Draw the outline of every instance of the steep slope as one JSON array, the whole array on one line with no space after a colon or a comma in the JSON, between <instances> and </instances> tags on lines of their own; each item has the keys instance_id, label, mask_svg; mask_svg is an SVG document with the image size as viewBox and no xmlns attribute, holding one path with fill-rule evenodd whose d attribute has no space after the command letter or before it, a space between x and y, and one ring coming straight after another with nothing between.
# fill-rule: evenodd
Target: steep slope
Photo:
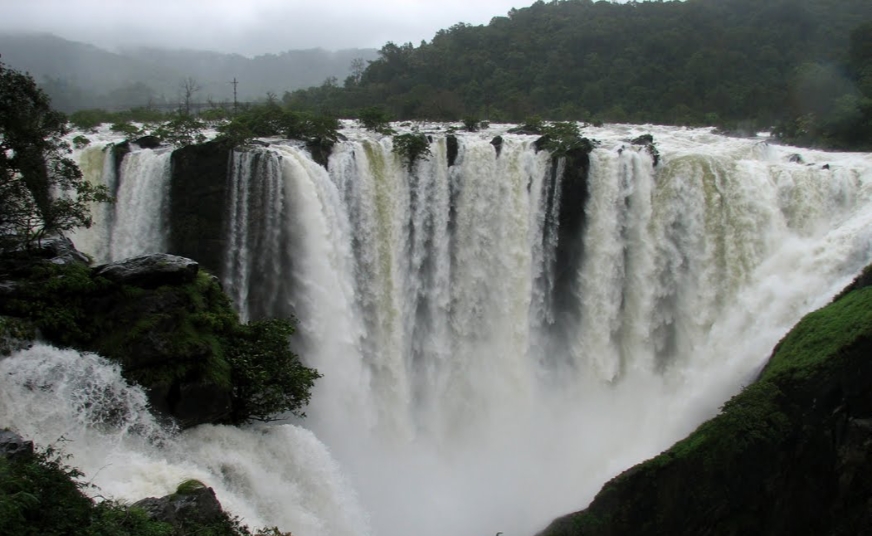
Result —
<instances>
[{"instance_id":1,"label":"steep slope","mask_svg":"<svg viewBox=\"0 0 872 536\"><path fill-rule=\"evenodd\" d=\"M539 536L676 535L737 535L742 534L844 536L869 533L872 521L872 378L872 266L868 269L831 304L806 316L778 345L758 380L725 404L720 414L664 453L621 474L605 486L586 510L557 519Z\"/></svg>"}]
</instances>

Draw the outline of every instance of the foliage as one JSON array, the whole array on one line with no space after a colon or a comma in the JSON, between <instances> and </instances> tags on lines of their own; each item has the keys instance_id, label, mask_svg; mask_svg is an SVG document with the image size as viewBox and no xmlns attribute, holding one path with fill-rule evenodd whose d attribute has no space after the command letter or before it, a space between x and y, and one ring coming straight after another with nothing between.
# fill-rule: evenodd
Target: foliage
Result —
<instances>
[{"instance_id":1,"label":"foliage","mask_svg":"<svg viewBox=\"0 0 872 536\"><path fill-rule=\"evenodd\" d=\"M290 350L289 338L294 332L293 324L286 320L271 319L240 326L233 335L228 345L228 359L231 365L235 405L233 421L240 422L251 420L267 421L274 419L282 413L289 412L301 417L306 415L300 411L308 402L314 381L321 376L317 371L303 366L298 357Z\"/></svg>"},{"instance_id":2,"label":"foliage","mask_svg":"<svg viewBox=\"0 0 872 536\"><path fill-rule=\"evenodd\" d=\"M202 131L205 125L195 117L189 114L182 112L177 112L171 116L169 120L163 123L151 133L163 141L177 147L182 147L198 143L206 142L206 138Z\"/></svg>"},{"instance_id":3,"label":"foliage","mask_svg":"<svg viewBox=\"0 0 872 536\"><path fill-rule=\"evenodd\" d=\"M8 460L0 456L0 524L5 534L14 534L22 536L65 536L71 534L94 536L170 536L174 533L169 525L150 520L141 511L131 510L116 502L106 501L96 504L81 491L86 485L78 480L83 473L65 464L66 458L51 447L32 456Z\"/></svg>"},{"instance_id":4,"label":"foliage","mask_svg":"<svg viewBox=\"0 0 872 536\"><path fill-rule=\"evenodd\" d=\"M113 123L110 127L110 130L113 132L125 135L128 139L136 137L142 135L143 131L128 121L121 121Z\"/></svg>"},{"instance_id":5,"label":"foliage","mask_svg":"<svg viewBox=\"0 0 872 536\"><path fill-rule=\"evenodd\" d=\"M851 33L847 65L841 68L819 63L807 63L799 67L791 81L790 87L791 95L789 116L777 126L776 134L782 141L804 145L815 145L827 148L872 150L872 44L872 22L856 26Z\"/></svg>"},{"instance_id":6,"label":"foliage","mask_svg":"<svg viewBox=\"0 0 872 536\"><path fill-rule=\"evenodd\" d=\"M245 108L228 123L217 128L221 136L232 140L238 144L245 144L254 138L280 136L287 138L320 143L334 143L338 138L339 122L335 117L328 115L293 111L283 106L273 98L269 98L265 103L250 106Z\"/></svg>"},{"instance_id":7,"label":"foliage","mask_svg":"<svg viewBox=\"0 0 872 536\"><path fill-rule=\"evenodd\" d=\"M480 127L480 121L477 117L471 116L465 116L462 121L465 129L468 132L477 132Z\"/></svg>"},{"instance_id":8,"label":"foliage","mask_svg":"<svg viewBox=\"0 0 872 536\"><path fill-rule=\"evenodd\" d=\"M423 158L429 158L432 154L429 147L429 139L423 134L417 133L411 133L394 135L392 152L400 157L411 171L416 161Z\"/></svg>"},{"instance_id":9,"label":"foliage","mask_svg":"<svg viewBox=\"0 0 872 536\"><path fill-rule=\"evenodd\" d=\"M66 536L70 535L95 536L189 536L195 534L203 536L290 536L276 528L262 528L254 532L234 517L225 514L217 521L204 526L183 521L177 526L150 519L144 511L110 500L96 502L82 492L89 484L81 482L82 472L66 464L67 458L50 447L33 455L11 459L0 457L0 530L5 534L20 536ZM204 485L196 481L185 481L178 488L193 482Z\"/></svg>"},{"instance_id":10,"label":"foliage","mask_svg":"<svg viewBox=\"0 0 872 536\"><path fill-rule=\"evenodd\" d=\"M117 284L100 277L92 277L90 268L80 264L60 265L36 262L23 277L18 297L0 302L0 314L27 319L37 327L44 338L51 343L97 352L124 365L135 347L160 347L166 354L163 359L154 355L154 363L144 368L124 367L125 378L144 386L201 380L227 387L231 393L231 423L236 424L253 420L268 420L287 412L303 416L302 408L308 403L312 386L320 375L316 370L305 367L290 349L289 337L295 330L288 320L270 320L241 324L229 300L213 277L201 271L193 283L149 289Z\"/></svg>"},{"instance_id":11,"label":"foliage","mask_svg":"<svg viewBox=\"0 0 872 536\"><path fill-rule=\"evenodd\" d=\"M386 135L395 133L390 126L390 116L384 108L377 106L372 106L360 110L358 113L358 122L367 130Z\"/></svg>"},{"instance_id":12,"label":"foliage","mask_svg":"<svg viewBox=\"0 0 872 536\"><path fill-rule=\"evenodd\" d=\"M70 151L69 145L61 137L68 133L65 115L52 110L48 97L29 76L7 68L0 62L0 248L15 247L31 247L47 234L67 231L79 227L91 226L90 203L111 200L105 187L92 185L83 178L80 170L67 155Z\"/></svg>"},{"instance_id":13,"label":"foliage","mask_svg":"<svg viewBox=\"0 0 872 536\"><path fill-rule=\"evenodd\" d=\"M86 310L86 303L89 297L106 289L109 283L104 279L91 277L89 268L81 264L59 265L48 263L37 263L32 266L17 296L7 300L0 309L0 313L28 319L38 328L42 336L51 341L61 345L80 346L93 338L96 334L97 325L89 321L89 316Z\"/></svg>"},{"instance_id":14,"label":"foliage","mask_svg":"<svg viewBox=\"0 0 872 536\"><path fill-rule=\"evenodd\" d=\"M73 138L73 143L74 147L78 149L82 149L90 145L90 141L86 136L78 135Z\"/></svg>"},{"instance_id":15,"label":"foliage","mask_svg":"<svg viewBox=\"0 0 872 536\"><path fill-rule=\"evenodd\" d=\"M459 24L438 32L430 41L419 45L387 43L353 84L344 88L324 87L293 92L286 97L298 107L344 109L381 105L397 119L437 119L475 115L501 121L517 121L534 114L557 120L706 124L714 118L727 123L752 119L767 127L784 116L792 73L803 63L819 61L839 65L848 48L851 29L857 22L872 19L872 4L865 0L792 0L760 2L755 0L632 2L594 2L590 0L556 0L548 2L538 1L526 8L515 9L483 26Z\"/></svg>"}]
</instances>

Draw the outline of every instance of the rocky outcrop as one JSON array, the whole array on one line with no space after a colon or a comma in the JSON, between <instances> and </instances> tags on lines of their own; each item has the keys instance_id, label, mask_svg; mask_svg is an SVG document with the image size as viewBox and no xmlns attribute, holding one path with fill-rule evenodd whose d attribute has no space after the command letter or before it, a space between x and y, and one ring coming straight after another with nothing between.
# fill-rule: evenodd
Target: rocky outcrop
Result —
<instances>
[{"instance_id":1,"label":"rocky outcrop","mask_svg":"<svg viewBox=\"0 0 872 536\"><path fill-rule=\"evenodd\" d=\"M102 277L117 283L136 286L144 288L155 288L166 285L181 285L193 282L196 278L199 268L199 264L191 259L167 254L151 254L102 265L94 268L94 275Z\"/></svg>"},{"instance_id":2,"label":"rocky outcrop","mask_svg":"<svg viewBox=\"0 0 872 536\"><path fill-rule=\"evenodd\" d=\"M161 146L161 140L157 136L151 135L147 135L139 138L133 141L134 144L143 149L155 149Z\"/></svg>"},{"instance_id":3,"label":"rocky outcrop","mask_svg":"<svg viewBox=\"0 0 872 536\"><path fill-rule=\"evenodd\" d=\"M459 151L459 146L457 137L452 134L446 135L447 160L448 168L454 165L456 161Z\"/></svg>"},{"instance_id":4,"label":"rocky outcrop","mask_svg":"<svg viewBox=\"0 0 872 536\"><path fill-rule=\"evenodd\" d=\"M10 460L28 458L34 454L34 446L32 441L25 440L17 434L8 430L0 430L0 457Z\"/></svg>"},{"instance_id":5,"label":"rocky outcrop","mask_svg":"<svg viewBox=\"0 0 872 536\"><path fill-rule=\"evenodd\" d=\"M194 489L157 498L147 498L134 503L131 507L142 509L151 519L169 524L178 529L193 526L209 525L223 522L226 518L226 514L223 510L212 488L203 486L199 486Z\"/></svg>"},{"instance_id":6,"label":"rocky outcrop","mask_svg":"<svg viewBox=\"0 0 872 536\"><path fill-rule=\"evenodd\" d=\"M496 152L496 156L499 157L501 153L504 141L503 136L497 136L492 139L490 143L494 146Z\"/></svg>"},{"instance_id":7,"label":"rocky outcrop","mask_svg":"<svg viewBox=\"0 0 872 536\"><path fill-rule=\"evenodd\" d=\"M630 144L643 146L652 157L654 166L659 165L660 154L654 142L653 134L643 134L634 139L630 140Z\"/></svg>"},{"instance_id":8,"label":"rocky outcrop","mask_svg":"<svg viewBox=\"0 0 872 536\"><path fill-rule=\"evenodd\" d=\"M192 145L175 150L171 156L170 227L169 253L198 260L205 268L213 273L220 273L222 266L222 253L226 247L225 230L228 198L228 166L233 148L233 143L227 140L217 140L202 144Z\"/></svg>"},{"instance_id":9,"label":"rocky outcrop","mask_svg":"<svg viewBox=\"0 0 872 536\"><path fill-rule=\"evenodd\" d=\"M657 457L631 469L606 484L586 510L560 518L543 531L540 536L687 535L765 534L769 536L850 536L869 533L872 522L872 318L871 271L869 267L864 274L829 306L808 315L780 342L758 380L722 407L722 413L699 427L693 434Z\"/></svg>"},{"instance_id":10,"label":"rocky outcrop","mask_svg":"<svg viewBox=\"0 0 872 536\"><path fill-rule=\"evenodd\" d=\"M197 263L189 259L163 254L155 254L92 268L86 265L57 263L53 258L18 259L13 276L0 269L0 280L8 278L15 284L10 295L0 302L0 351L7 353L29 344L36 336L37 327L47 342L96 352L119 362L127 379L144 386L153 409L176 420L183 428L203 423L227 422L231 415L233 402L230 369L225 357L226 339L238 324L237 317L216 279L200 271ZM69 252L59 249L59 255L70 256Z\"/></svg>"}]
</instances>

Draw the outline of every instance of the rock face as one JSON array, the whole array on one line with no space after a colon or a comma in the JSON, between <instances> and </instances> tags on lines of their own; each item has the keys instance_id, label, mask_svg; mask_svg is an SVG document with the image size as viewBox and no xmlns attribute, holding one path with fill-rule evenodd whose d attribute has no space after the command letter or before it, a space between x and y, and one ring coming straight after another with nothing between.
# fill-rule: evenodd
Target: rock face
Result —
<instances>
[{"instance_id":1,"label":"rock face","mask_svg":"<svg viewBox=\"0 0 872 536\"><path fill-rule=\"evenodd\" d=\"M227 202L230 197L228 190L228 171L233 145L228 141L212 141L206 143L184 147L174 151L171 158L170 227L170 241L169 253L196 259L210 272L220 274L223 260L221 255L226 245L224 235L227 211Z\"/></svg>"},{"instance_id":2,"label":"rock face","mask_svg":"<svg viewBox=\"0 0 872 536\"><path fill-rule=\"evenodd\" d=\"M6 430L0 430L0 456L9 459L19 459L28 457L33 455L34 451L34 447L33 442L24 439L16 433Z\"/></svg>"},{"instance_id":3,"label":"rock face","mask_svg":"<svg viewBox=\"0 0 872 536\"><path fill-rule=\"evenodd\" d=\"M167 254L152 254L115 262L99 266L94 269L94 275L103 277L117 283L131 285L146 288L155 288L165 285L180 285L190 283L194 281L199 270L199 264L191 259Z\"/></svg>"},{"instance_id":4,"label":"rock face","mask_svg":"<svg viewBox=\"0 0 872 536\"><path fill-rule=\"evenodd\" d=\"M16 259L10 266L0 262L0 281L9 280L2 287L8 291L0 302L0 355L27 346L36 336L37 327L47 342L95 352L121 363L126 378L146 388L153 409L176 420L183 427L227 421L231 415L233 399L229 366L226 360L226 337L238 323L238 318L216 280L199 270L199 265L191 259L156 253L93 268L81 263L58 263L55 258ZM64 258L76 258L74 254L61 247L56 253Z\"/></svg>"},{"instance_id":5,"label":"rock face","mask_svg":"<svg viewBox=\"0 0 872 536\"><path fill-rule=\"evenodd\" d=\"M134 503L131 507L143 509L151 519L171 524L177 528L199 525L207 525L223 522L226 516L212 488L202 487L186 493L177 493L159 498L147 498Z\"/></svg>"},{"instance_id":6,"label":"rock face","mask_svg":"<svg viewBox=\"0 0 872 536\"><path fill-rule=\"evenodd\" d=\"M843 536L869 534L872 527L872 336L872 266L831 304L805 317L778 345L758 380L725 405L721 414L699 427L693 434L657 457L631 469L606 484L586 510L557 519L540 536L657 535L723 535L764 534L770 536Z\"/></svg>"}]
</instances>

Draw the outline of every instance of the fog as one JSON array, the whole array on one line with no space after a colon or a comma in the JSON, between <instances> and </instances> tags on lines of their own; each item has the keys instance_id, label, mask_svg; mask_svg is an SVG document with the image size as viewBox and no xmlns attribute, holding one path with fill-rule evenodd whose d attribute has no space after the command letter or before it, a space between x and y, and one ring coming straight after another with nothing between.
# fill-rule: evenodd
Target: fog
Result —
<instances>
[{"instance_id":1,"label":"fog","mask_svg":"<svg viewBox=\"0 0 872 536\"><path fill-rule=\"evenodd\" d=\"M70 40L86 42L111 50L134 46L185 48L252 55L318 47L330 50L349 48L378 48L389 41L399 43L427 41L439 30L459 23L486 24L495 16L505 16L510 9L529 6L533 0L445 0L437 2L432 0L329 0L318 2L295 0L157 0L138 3L97 0L0 0L0 7L4 14L0 21L0 31L30 31L51 33Z\"/></svg>"}]
</instances>

